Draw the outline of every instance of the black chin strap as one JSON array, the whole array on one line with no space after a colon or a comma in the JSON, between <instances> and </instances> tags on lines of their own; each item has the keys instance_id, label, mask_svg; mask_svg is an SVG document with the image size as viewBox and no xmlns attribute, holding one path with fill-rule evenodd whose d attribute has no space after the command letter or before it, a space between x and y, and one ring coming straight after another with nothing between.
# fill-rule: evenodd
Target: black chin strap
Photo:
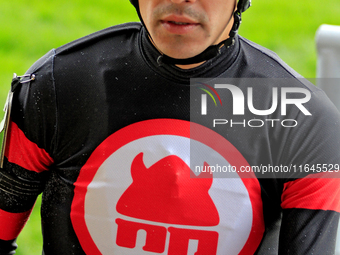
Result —
<instances>
[{"instance_id":1,"label":"black chin strap","mask_svg":"<svg viewBox=\"0 0 340 255\"><path fill-rule=\"evenodd\" d=\"M179 59L170 57L164 54L160 55L157 60L157 63L161 66L162 64L183 65L187 65L199 63L206 61L215 57L221 54L221 48L224 46L228 48L228 47L232 46L235 42L235 37L237 34L239 27L241 23L241 12L237 9L234 14L234 23L232 28L229 34L229 38L219 43L220 44L210 46L205 50L201 53L193 57L184 59Z\"/></svg>"},{"instance_id":2,"label":"black chin strap","mask_svg":"<svg viewBox=\"0 0 340 255\"><path fill-rule=\"evenodd\" d=\"M184 59L178 59L170 57L166 55L160 55L157 59L157 63L161 66L164 62L164 64L183 65L188 65L198 63L209 60L209 59L213 58L218 55L221 54L221 47L224 46L229 47L234 44L235 39L233 38L229 38L216 45L209 46L206 50L205 50L201 53L193 57Z\"/></svg>"}]
</instances>

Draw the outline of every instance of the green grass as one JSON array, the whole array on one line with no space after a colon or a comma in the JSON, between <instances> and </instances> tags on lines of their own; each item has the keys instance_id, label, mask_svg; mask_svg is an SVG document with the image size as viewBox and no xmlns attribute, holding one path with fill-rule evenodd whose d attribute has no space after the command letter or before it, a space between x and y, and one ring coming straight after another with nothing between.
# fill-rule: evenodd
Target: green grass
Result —
<instances>
[{"instance_id":1,"label":"green grass","mask_svg":"<svg viewBox=\"0 0 340 255\"><path fill-rule=\"evenodd\" d=\"M7 91L14 71L19 75L24 73L34 61L51 49L62 45L68 42L96 31L119 23L138 20L133 8L129 1L115 0L100 0L96 1L76 0L69 1L69 0L52 1L48 0L11 0L7 1L1 1L0 8L0 92ZM4 102L6 92L0 93L0 102Z\"/></svg>"},{"instance_id":2,"label":"green grass","mask_svg":"<svg viewBox=\"0 0 340 255\"><path fill-rule=\"evenodd\" d=\"M0 6L0 106L4 103L13 73L23 74L34 61L51 49L62 45L68 42L96 31L119 23L138 20L134 10L128 0L99 0L95 1L83 0L29 0L2 0ZM316 73L316 54L314 38L317 28L322 24L329 24L340 25L340 0L326 0L322 2L314 0L302 0L298 1L286 0L282 1L274 0L253 0L253 5L243 16L243 20L240 31L241 35L274 51L285 61L302 75L308 78L314 78ZM18 240L19 247L17 254L22 255L41 254L41 233L39 215L39 200L27 225Z\"/></svg>"},{"instance_id":3,"label":"green grass","mask_svg":"<svg viewBox=\"0 0 340 255\"><path fill-rule=\"evenodd\" d=\"M317 56L315 44L315 35L316 31L321 24L327 24L340 25L340 1L334 0L326 0L322 2L314 0L293 1L291 0L282 1L274 0L253 0L253 5L243 16L243 22L240 30L240 34L255 42L260 44L274 51L287 63L306 78L315 78L316 74L316 66Z\"/></svg>"}]
</instances>

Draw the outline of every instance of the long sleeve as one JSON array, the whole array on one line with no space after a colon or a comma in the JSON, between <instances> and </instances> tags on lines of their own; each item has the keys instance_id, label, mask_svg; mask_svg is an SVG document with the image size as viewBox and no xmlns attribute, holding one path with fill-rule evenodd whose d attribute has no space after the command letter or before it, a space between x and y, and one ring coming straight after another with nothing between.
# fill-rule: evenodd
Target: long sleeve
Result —
<instances>
[{"instance_id":1,"label":"long sleeve","mask_svg":"<svg viewBox=\"0 0 340 255\"><path fill-rule=\"evenodd\" d=\"M296 129L297 133L294 133L287 142L292 147L286 149L285 157L290 160L290 163L295 166L296 173L291 173L290 178L285 179L281 199L281 206L283 210L279 246L279 255L323 254L322 255L334 254L335 244L339 218L340 208L340 118L338 112L325 96L323 92L317 92L312 95L315 103L309 107L313 115L309 117L299 118L300 123L304 123L301 129Z\"/></svg>"},{"instance_id":2,"label":"long sleeve","mask_svg":"<svg viewBox=\"0 0 340 255\"><path fill-rule=\"evenodd\" d=\"M51 77L50 52L35 64L28 72L32 73L40 69L37 83L32 81L19 84L13 96L13 102L11 116L11 120L9 124L6 143L4 165L0 172L0 254L13 254L16 247L15 240L24 226L30 215L37 197L44 189L45 182L48 177L49 169L54 162L52 156L52 151L53 135L55 131L55 104Z\"/></svg>"}]
</instances>

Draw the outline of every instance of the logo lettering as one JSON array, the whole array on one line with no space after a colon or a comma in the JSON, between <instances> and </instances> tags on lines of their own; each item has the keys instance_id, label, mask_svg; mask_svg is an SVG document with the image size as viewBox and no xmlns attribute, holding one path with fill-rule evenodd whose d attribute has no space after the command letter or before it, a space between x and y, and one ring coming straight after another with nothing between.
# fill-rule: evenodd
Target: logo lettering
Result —
<instances>
[{"instance_id":1,"label":"logo lettering","mask_svg":"<svg viewBox=\"0 0 340 255\"><path fill-rule=\"evenodd\" d=\"M311 94L309 90L303 88L287 87L283 87L281 90L281 115L287 115L287 105L294 105L305 115L312 115L306 108L303 104L307 103L311 98ZM231 92L233 104L233 115L245 115L245 97L243 91L238 87L234 85L228 84L215 84L213 88L220 89L227 89ZM277 110L278 104L278 88L272 88L272 106L268 109L255 109L254 104L253 88L249 87L247 90L247 106L249 111L255 115L262 116L269 115L273 113ZM207 103L207 95L202 93L201 100L201 115L207 115L208 110ZM303 95L303 98L288 98L288 94Z\"/></svg>"}]
</instances>

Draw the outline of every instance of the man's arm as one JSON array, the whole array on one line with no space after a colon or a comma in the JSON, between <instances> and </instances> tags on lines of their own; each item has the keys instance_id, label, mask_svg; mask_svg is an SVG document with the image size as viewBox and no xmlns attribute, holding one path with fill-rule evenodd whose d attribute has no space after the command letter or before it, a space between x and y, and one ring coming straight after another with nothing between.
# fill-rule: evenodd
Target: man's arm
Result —
<instances>
[{"instance_id":1,"label":"man's arm","mask_svg":"<svg viewBox=\"0 0 340 255\"><path fill-rule=\"evenodd\" d=\"M56 112L55 93L52 72L53 51L50 51L30 68L25 76L34 77L28 81L19 79L14 92L13 97L12 109L7 133L3 167L0 171L0 254L14 254L16 247L15 240L24 226L32 210L37 197L44 189L45 183L48 177L50 167L54 162L52 157L53 149L53 144L56 127Z\"/></svg>"},{"instance_id":2,"label":"man's arm","mask_svg":"<svg viewBox=\"0 0 340 255\"><path fill-rule=\"evenodd\" d=\"M8 138L9 140L5 155L4 167L0 171L0 254L13 254L16 247L15 240L26 223L34 206L37 196L43 191L47 173L41 166L42 159L48 160L48 155L43 156L43 152L35 146L30 146L27 144L28 140L19 129L15 128L15 123L11 123ZM39 161L33 162L39 159L35 157L40 157ZM52 163L52 159L48 162Z\"/></svg>"},{"instance_id":3,"label":"man's arm","mask_svg":"<svg viewBox=\"0 0 340 255\"><path fill-rule=\"evenodd\" d=\"M17 176L15 173L19 166L16 166L10 163L6 160L4 169L0 169L0 254L13 254L16 247L15 240L26 223L33 208L37 195L43 190L43 181L38 182L36 177L34 180L28 178L28 176ZM16 167L16 171L12 169Z\"/></svg>"},{"instance_id":4,"label":"man's arm","mask_svg":"<svg viewBox=\"0 0 340 255\"><path fill-rule=\"evenodd\" d=\"M304 254L319 254L321 255L334 254L336 237L338 225L340 208L339 202L340 192L340 178L309 178L307 177L286 183L282 197L283 214L280 234L279 253L284 255L293 254L299 255Z\"/></svg>"},{"instance_id":5,"label":"man's arm","mask_svg":"<svg viewBox=\"0 0 340 255\"><path fill-rule=\"evenodd\" d=\"M312 114L311 116L305 116L301 113L297 118L300 125L292 130L286 140L284 152L282 153L285 165L291 165L296 166L296 171L287 174L283 180L283 189L281 199L281 206L283 210L282 220L279 243L279 255L294 254L298 255L305 254L334 254L340 209L340 114L323 92L313 88L312 98L306 106Z\"/></svg>"}]
</instances>

